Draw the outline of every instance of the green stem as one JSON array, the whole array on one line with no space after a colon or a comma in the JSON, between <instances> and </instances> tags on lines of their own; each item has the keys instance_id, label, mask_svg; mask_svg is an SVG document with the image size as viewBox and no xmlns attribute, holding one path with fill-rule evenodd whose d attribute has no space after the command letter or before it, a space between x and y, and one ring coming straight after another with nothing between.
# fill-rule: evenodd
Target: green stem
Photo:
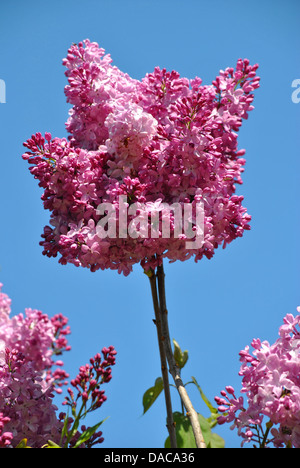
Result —
<instances>
[{"instance_id":1,"label":"green stem","mask_svg":"<svg viewBox=\"0 0 300 468\"><path fill-rule=\"evenodd\" d=\"M271 428L274 425L270 422L266 424L266 430L264 434L262 442L260 444L260 448L265 448L267 444L267 438Z\"/></svg>"},{"instance_id":2,"label":"green stem","mask_svg":"<svg viewBox=\"0 0 300 468\"><path fill-rule=\"evenodd\" d=\"M180 373L180 369L176 364L171 344L168 321L168 313L166 304L165 281L165 275L162 260L161 258L161 264L157 268L157 274L159 295L160 311L162 327L163 341L165 351L169 366L169 370L172 376L182 402L186 410L186 413L189 418L192 428L197 448L206 448L197 413L194 408L188 395L185 387L182 381Z\"/></svg>"},{"instance_id":3,"label":"green stem","mask_svg":"<svg viewBox=\"0 0 300 468\"><path fill-rule=\"evenodd\" d=\"M165 400L167 415L167 428L169 433L170 439L171 448L177 448L175 425L173 418L173 415L169 383L167 362L163 340L160 309L157 292L156 279L155 273L152 270L148 275L150 281L153 303L154 310L155 314L155 322L157 333L158 342L161 365L161 369L163 381Z\"/></svg>"}]
</instances>

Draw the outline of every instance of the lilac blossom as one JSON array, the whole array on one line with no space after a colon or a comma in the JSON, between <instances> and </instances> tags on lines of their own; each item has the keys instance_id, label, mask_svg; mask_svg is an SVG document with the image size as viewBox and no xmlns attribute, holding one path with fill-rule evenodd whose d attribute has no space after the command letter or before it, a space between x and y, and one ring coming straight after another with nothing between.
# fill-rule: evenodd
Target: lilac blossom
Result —
<instances>
[{"instance_id":1,"label":"lilac blossom","mask_svg":"<svg viewBox=\"0 0 300 468\"><path fill-rule=\"evenodd\" d=\"M236 398L233 387L228 387L220 393L222 397L215 397L216 401L219 405L219 411L224 414L218 418L219 425L228 422L233 422L232 429L237 428L239 435L243 438L243 442L254 442L263 448L272 443L276 447L291 447L300 448L300 381L299 377L300 361L300 306L297 310L299 314L295 317L291 314L287 314L283 320L283 324L279 329L279 337L273 345L255 338L251 343L253 350L251 355L249 346L240 352L241 366L239 374L243 377L241 393L246 395Z\"/></svg>"},{"instance_id":2,"label":"lilac blossom","mask_svg":"<svg viewBox=\"0 0 300 468\"><path fill-rule=\"evenodd\" d=\"M182 77L175 71L169 72L158 67L139 81L132 78L112 64L112 59L97 43L86 40L70 47L67 57L63 61L68 81L65 90L67 101L71 106L66 124L68 138L52 138L51 133L36 133L23 144L28 149L22 156L30 165L30 171L43 190L42 198L44 206L51 213L49 226L45 226L41 242L44 256L58 257L61 264L69 263L88 268L92 271L111 268L128 276L134 264L140 263L145 270L156 267L164 259L185 261L193 256L196 262L205 257L211 259L219 245L224 247L250 229L250 216L243 204L243 196L236 193L236 186L242 183L241 176L245 166L244 150L238 148L237 138L239 129L253 107L254 92L259 86L259 79L256 75L258 64L251 65L247 59L238 59L236 67L223 70L210 85L203 85L199 77L190 80ZM102 203L110 203L118 212L120 194L127 197L129 206L135 203L186 203L195 204L201 202L204 206L204 240L200 247L186 249L186 235L175 236L174 216L171 222L170 238L145 236L132 237L110 236L99 238L96 227L101 218L96 208ZM132 220L132 215L128 220L128 226Z\"/></svg>"},{"instance_id":3,"label":"lilac blossom","mask_svg":"<svg viewBox=\"0 0 300 468\"><path fill-rule=\"evenodd\" d=\"M66 338L70 332L70 328L67 324L68 320L62 314L58 314L51 318L41 312L41 311L29 308L25 308L25 314L21 313L10 317L11 307L10 309L11 301L7 295L1 292L2 284L0 284L0 342L5 343L5 347L18 352L23 355L26 360L31 362L33 367L37 371L47 373L47 380L48 384L53 383L57 385L56 390L60 391L59 388L63 385L65 380L69 376L66 372L61 372L59 378L57 372L53 369L56 364L54 359L64 351L71 350ZM62 364L58 360L58 365ZM0 357L1 355L1 346L0 348Z\"/></svg>"},{"instance_id":4,"label":"lilac blossom","mask_svg":"<svg viewBox=\"0 0 300 468\"><path fill-rule=\"evenodd\" d=\"M66 338L71 333L67 318L61 314L57 314L50 318L38 310L26 309L25 314L21 314L10 317L11 309L11 299L1 291L3 285L0 283L0 447L15 448L24 444L32 448L41 448L49 443L67 448L71 448L77 444L81 447L87 448L103 442L102 432L96 432L83 425L78 428L80 419L88 413L101 407L107 398L100 385L111 381L111 368L115 363L116 350L112 346L102 349L103 358L98 354L90 360L90 365L82 366L79 375L70 382L77 391L76 399L72 401L67 396L65 400L67 405L72 406L72 415L76 414L76 405L85 409L85 413L79 412L75 421L65 413L61 413L57 416L57 407L54 403L55 392L61 393L63 385L67 384L68 375L62 367L64 365L62 359L56 360L63 352L71 349Z\"/></svg>"},{"instance_id":5,"label":"lilac blossom","mask_svg":"<svg viewBox=\"0 0 300 468\"><path fill-rule=\"evenodd\" d=\"M70 329L67 325L68 320L60 314L50 318L38 310L27 308L24 314L10 316L11 310L11 299L1 291L3 284L0 285L0 409L5 419L5 431L11 434L10 444L6 444L15 447L20 443L22 439L27 439L29 445L34 448L40 447L49 439L59 442L62 427L56 416L57 407L53 404L54 390L60 392L63 385L67 383L68 374L62 369L59 375L54 368L56 364L54 357L70 349L66 337L70 333ZM57 363L63 365L62 361Z\"/></svg>"},{"instance_id":6,"label":"lilac blossom","mask_svg":"<svg viewBox=\"0 0 300 468\"><path fill-rule=\"evenodd\" d=\"M59 443L63 424L58 421L56 414L57 407L53 403L53 386L46 385L41 371L37 371L34 365L34 361L27 360L24 355L20 352L6 348L5 363L0 366L0 399L1 403L0 408L2 413L6 418L5 431L11 434L11 443L14 448L24 439L27 439L29 446L33 448L41 448L49 439Z\"/></svg>"}]
</instances>

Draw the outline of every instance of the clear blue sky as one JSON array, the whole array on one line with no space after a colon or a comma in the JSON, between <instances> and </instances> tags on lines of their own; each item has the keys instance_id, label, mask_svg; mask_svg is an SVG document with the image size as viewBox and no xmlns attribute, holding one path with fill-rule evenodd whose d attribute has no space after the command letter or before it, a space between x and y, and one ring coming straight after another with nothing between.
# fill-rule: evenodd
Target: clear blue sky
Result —
<instances>
[{"instance_id":1,"label":"clear blue sky","mask_svg":"<svg viewBox=\"0 0 300 468\"><path fill-rule=\"evenodd\" d=\"M52 2L12 0L1 4L0 31L0 78L6 82L6 104L0 104L0 282L4 283L4 290L12 299L13 314L23 312L25 307L37 308L50 315L61 312L69 318L72 351L64 356L65 367L73 377L79 367L104 346L114 345L118 353L112 381L106 388L108 400L91 423L110 415L103 427L105 441L102 447L162 447L166 437L164 401L162 395L146 415L142 416L142 395L160 374L160 367L148 280L138 264L127 278L110 271L93 273L73 266L61 266L56 260L43 257L39 241L44 225L48 224L49 213L44 210L40 199L42 192L28 170L28 164L21 159L23 143L32 133L50 131L53 136L64 137L68 108L64 94L66 80L61 62L71 44L87 38L97 42L111 54L115 65L138 80L157 66L174 69L187 78L199 76L209 85L221 69L234 65L240 56L260 65L261 87L256 93L253 110L240 131L239 147L246 149L246 167L239 193L245 196L244 203L252 217L252 229L225 249L219 249L212 260L169 264L165 267L171 335L191 356L183 373L184 382L194 375L211 401L228 384L240 389L238 352L256 337L274 342L285 313L295 313L299 304L299 127L300 104L291 102L292 80L300 78L299 33L300 3L296 0L209 1L193 0L89 0L85 1L69 0ZM239 446L240 439L226 426L216 431L225 438L227 448ZM192 399L197 410L206 414L196 390L190 388ZM178 397L174 391L174 410L180 410Z\"/></svg>"}]
</instances>

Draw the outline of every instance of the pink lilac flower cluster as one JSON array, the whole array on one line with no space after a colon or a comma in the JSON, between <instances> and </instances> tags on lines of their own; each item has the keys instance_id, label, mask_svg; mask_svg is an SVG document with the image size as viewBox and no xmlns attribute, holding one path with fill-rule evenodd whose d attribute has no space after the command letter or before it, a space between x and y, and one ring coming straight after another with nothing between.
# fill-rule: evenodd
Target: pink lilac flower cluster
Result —
<instances>
[{"instance_id":1,"label":"pink lilac flower cluster","mask_svg":"<svg viewBox=\"0 0 300 468\"><path fill-rule=\"evenodd\" d=\"M102 348L102 358L100 352L90 359L90 363L80 367L78 375L71 382L72 388L68 388L68 393L63 404L72 408L72 415L75 416L75 423L80 414L83 420L87 414L100 408L107 398L103 389L102 391L102 384L110 382L112 375L111 366L115 365L117 352L113 346ZM89 438L84 447L89 448L104 441L102 431L95 431ZM71 425L74 422L74 418L69 418L70 433L72 433ZM84 434L86 427L81 425L81 430ZM76 436L71 443L76 444Z\"/></svg>"},{"instance_id":2,"label":"pink lilac flower cluster","mask_svg":"<svg viewBox=\"0 0 300 468\"><path fill-rule=\"evenodd\" d=\"M68 390L69 395L65 399L65 404L72 406L72 415L76 414L76 407L81 405L81 409L76 416L75 427L71 428L74 420L62 412L56 417L57 408L53 403L54 391L61 393L61 388L69 376L62 368L63 361L53 361L53 356L61 355L63 351L70 350L66 336L70 333L68 321L62 314L58 314L51 318L39 311L26 308L25 316L21 314L10 318L11 306L11 299L1 291L3 285L0 282L0 447L17 447L20 442L26 439L27 445L33 448L41 448L50 440L56 444L62 444L67 448L71 448L84 436L84 443L79 444L84 449L103 442L102 431L95 432L85 426L81 426L81 433L78 428L79 420L88 413L97 409L106 401L106 396L99 386L112 380L111 368L115 363L116 352L113 346L102 348L102 356L98 354L90 360L90 365L82 366L77 377L71 381L71 385L78 391L75 399L73 390ZM60 368L52 371L54 365Z\"/></svg>"},{"instance_id":3,"label":"pink lilac flower cluster","mask_svg":"<svg viewBox=\"0 0 300 468\"><path fill-rule=\"evenodd\" d=\"M240 359L242 363L239 374L243 376L241 393L245 393L247 397L247 407L242 396L236 397L234 389L230 386L221 392L222 398L215 397L220 412L225 413L217 419L220 425L226 422L233 422L232 429L237 428L239 434L243 439L243 443L253 441L263 448L271 443L276 447L291 447L300 448L300 339L300 307L297 308L299 314L295 317L291 314L287 314L283 320L284 324L279 328L279 337L272 346L266 341L261 342L258 338L252 341L253 351L251 355L248 346L240 352ZM263 423L266 417L268 421L263 429Z\"/></svg>"},{"instance_id":4,"label":"pink lilac flower cluster","mask_svg":"<svg viewBox=\"0 0 300 468\"><path fill-rule=\"evenodd\" d=\"M71 387L68 388L68 396L65 397L63 404L71 408L72 417L68 417L65 413L60 413L60 419L66 421L67 427L67 432L64 437L63 445L76 448L79 442L84 438L84 442L80 444L80 448L91 448L95 445L104 442L102 431L97 431L102 422L92 428L87 429L85 425L80 426L81 434L77 429L79 424L79 420L85 418L87 414L100 408L106 400L106 396L104 390L102 390L102 385L109 382L112 377L111 370L111 366L115 365L117 352L112 345L107 348L103 347L102 352L103 358L99 352L94 357L90 359L90 363L80 367L78 375L71 382ZM88 432L88 439L84 436Z\"/></svg>"},{"instance_id":5,"label":"pink lilac flower cluster","mask_svg":"<svg viewBox=\"0 0 300 468\"><path fill-rule=\"evenodd\" d=\"M210 85L202 85L200 77L190 80L182 77L175 71L170 72L157 67L140 81L133 79L113 65L110 56L95 43L87 40L76 45L72 45L64 61L68 83L64 91L71 107L66 126L69 138L52 138L50 133L34 135L23 144L28 150L22 157L29 162L31 172L44 190L42 197L44 208L51 212L50 225L45 227L42 237L43 254L53 258L60 254L59 263L86 267L93 271L110 268L128 275L134 264L139 263L146 269L156 267L164 256L171 261L185 260L193 256L197 262L204 256L211 258L219 245L225 246L249 229L250 216L242 205L243 197L236 194L236 184L242 184L241 175L245 166L244 151L238 149L237 133L242 123L252 109L253 91L259 87L259 79L256 75L258 64L251 65L247 59L239 59L235 68L225 68ZM138 213L150 220L151 213L163 203L171 206L175 203L196 205L201 202L204 207L204 224L203 245L199 248L186 249L186 234L175 235L175 216L169 213L170 235L168 239L160 235L154 238L149 234L137 236L98 236L97 224L104 217L96 208L103 203L108 203L115 207L114 214L118 231L120 195L126 197L127 208L135 204ZM135 215L129 215L127 221L129 226ZM193 217L190 221L196 230Z\"/></svg>"},{"instance_id":6,"label":"pink lilac flower cluster","mask_svg":"<svg viewBox=\"0 0 300 468\"><path fill-rule=\"evenodd\" d=\"M57 314L51 318L41 312L41 311L29 308L25 308L25 314L20 314L10 317L11 307L11 301L7 295L1 292L2 286L0 282L0 341L4 342L7 348L17 351L23 355L27 361L30 361L36 371L46 373L46 381L48 385L54 383L56 392L61 393L61 386L67 383L65 381L69 376L61 367L64 363L60 360L55 361L54 358L62 353L71 349L66 338L70 332L70 328L67 324L69 320L61 314ZM53 366L60 366L56 368Z\"/></svg>"},{"instance_id":7,"label":"pink lilac flower cluster","mask_svg":"<svg viewBox=\"0 0 300 468\"><path fill-rule=\"evenodd\" d=\"M28 361L22 353L18 351L6 348L5 354L5 358L0 364L0 408L7 421L5 425L6 436L10 434L10 446L15 448L23 439L27 439L28 445L33 448L41 448L48 440L52 440L58 443L60 440L62 425L58 420L56 416L57 407L53 405L53 385L47 386L46 387L42 371L37 371L34 365L34 361Z\"/></svg>"},{"instance_id":8,"label":"pink lilac flower cluster","mask_svg":"<svg viewBox=\"0 0 300 468\"><path fill-rule=\"evenodd\" d=\"M78 375L71 382L72 387L77 391L76 397L72 388L68 389L69 396L65 400L64 404L75 408L79 399L85 404L90 400L91 405L88 411L92 411L95 409L100 407L106 401L106 397L103 390L100 390L100 385L107 383L112 379L111 370L111 366L115 364L115 359L116 351L114 347L110 345L109 349L105 347L102 349L103 361L99 352L94 357L90 359L90 363L80 367Z\"/></svg>"},{"instance_id":9,"label":"pink lilac flower cluster","mask_svg":"<svg viewBox=\"0 0 300 468\"><path fill-rule=\"evenodd\" d=\"M59 441L61 428L56 416L57 407L53 405L53 391L57 389L61 390L61 386L67 383L68 374L63 370L51 370L57 364L62 367L62 361L56 363L52 357L70 349L66 337L70 332L66 318L59 314L51 318L37 310L25 309L25 315L21 314L10 317L11 307L11 299L1 291L3 285L0 283L0 410L5 422L5 434L10 433L13 447L26 437L30 446L38 448L49 439Z\"/></svg>"}]
</instances>

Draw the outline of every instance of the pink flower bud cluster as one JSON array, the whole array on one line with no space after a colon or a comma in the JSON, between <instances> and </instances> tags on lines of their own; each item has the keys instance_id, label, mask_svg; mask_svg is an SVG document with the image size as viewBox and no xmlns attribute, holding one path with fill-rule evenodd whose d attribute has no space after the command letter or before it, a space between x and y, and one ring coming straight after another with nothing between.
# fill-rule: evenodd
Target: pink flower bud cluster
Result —
<instances>
[{"instance_id":1,"label":"pink flower bud cluster","mask_svg":"<svg viewBox=\"0 0 300 468\"><path fill-rule=\"evenodd\" d=\"M240 359L242 363L239 374L243 376L241 393L245 393L247 397L247 407L242 396L236 398L233 387L226 387L226 391L221 392L222 398L216 397L220 412L225 413L217 419L220 424L227 422L233 422L232 429L237 428L239 435L243 438L243 442L257 442L263 447L272 442L275 447L291 447L300 448L300 382L299 378L300 362L300 307L297 308L299 314L295 317L291 314L287 314L284 318L284 323L279 329L279 337L272 346L266 341L261 342L258 338L252 341L253 351L251 355L248 346L240 352ZM263 421L267 417L266 430L263 429Z\"/></svg>"},{"instance_id":2,"label":"pink flower bud cluster","mask_svg":"<svg viewBox=\"0 0 300 468\"><path fill-rule=\"evenodd\" d=\"M98 352L94 357L90 359L90 363L80 367L78 375L71 382L72 387L77 391L76 397L72 388L68 389L69 396L65 400L64 404L76 409L78 400L86 406L89 401L90 405L86 411L89 412L101 407L106 399L105 392L99 387L104 383L108 383L111 379L111 366L115 365L115 355L117 354L113 346L108 347L102 349L103 360Z\"/></svg>"},{"instance_id":3,"label":"pink flower bud cluster","mask_svg":"<svg viewBox=\"0 0 300 468\"><path fill-rule=\"evenodd\" d=\"M256 75L258 65L250 65L248 60L239 59L235 68L228 68L220 73L211 85L202 85L200 77L190 80L183 78L176 72L158 68L141 80L134 80L114 66L109 55L95 43L86 40L76 45L72 45L64 62L68 84L65 88L66 99L72 106L66 126L70 138L52 138L49 133L32 135L23 145L29 150L22 157L31 164L30 171L44 190L42 197L44 208L51 212L50 226L45 226L42 238L43 254L50 257L60 255L59 263L86 267L93 271L110 268L129 275L134 264L139 263L145 268L155 267L163 256L173 261L184 260L194 256L196 262L204 256L211 258L219 245L224 247L250 227L250 216L242 205L243 197L236 194L236 184L241 184L245 161L242 157L246 151L238 149L237 133L242 123L252 109L253 91L259 87L259 79ZM100 238L95 227L101 218L96 208L102 203L111 203L118 211L120 195L126 195L128 206L134 203L194 204L201 202L204 206L204 242L200 248L186 250L185 235L175 236L174 217L171 216L170 238L145 236L134 238L121 236Z\"/></svg>"}]
</instances>

